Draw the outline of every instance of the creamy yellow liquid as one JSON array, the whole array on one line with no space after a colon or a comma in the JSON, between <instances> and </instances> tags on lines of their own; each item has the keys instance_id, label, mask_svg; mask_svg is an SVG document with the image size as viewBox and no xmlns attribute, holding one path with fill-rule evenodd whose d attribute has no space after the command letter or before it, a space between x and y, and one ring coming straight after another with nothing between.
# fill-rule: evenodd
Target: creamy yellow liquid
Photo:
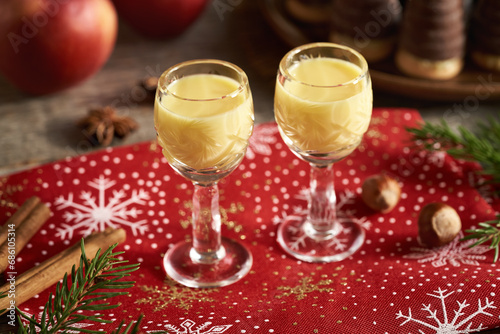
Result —
<instances>
[{"instance_id":1,"label":"creamy yellow liquid","mask_svg":"<svg viewBox=\"0 0 500 334\"><path fill-rule=\"evenodd\" d=\"M248 91L237 92L240 85L237 81L227 77L213 74L199 74L184 77L171 83L168 87L169 94L157 96L155 106L155 125L158 135L158 142L163 148L164 155L171 164L181 163L196 170L208 169L226 164L237 156L241 157L245 150L253 128L253 108L252 99Z\"/></svg>"},{"instance_id":2,"label":"creamy yellow liquid","mask_svg":"<svg viewBox=\"0 0 500 334\"><path fill-rule=\"evenodd\" d=\"M275 100L275 116L283 135L287 138L301 151L313 151L317 153L325 153L337 151L357 143L368 127L370 121L372 109L372 95L371 84L369 80L362 79L356 82L351 81L360 76L362 69L356 65L342 60L330 58L314 58L301 61L289 68L289 72L295 80L278 80L276 85ZM348 82L352 84L337 86Z\"/></svg>"}]
</instances>

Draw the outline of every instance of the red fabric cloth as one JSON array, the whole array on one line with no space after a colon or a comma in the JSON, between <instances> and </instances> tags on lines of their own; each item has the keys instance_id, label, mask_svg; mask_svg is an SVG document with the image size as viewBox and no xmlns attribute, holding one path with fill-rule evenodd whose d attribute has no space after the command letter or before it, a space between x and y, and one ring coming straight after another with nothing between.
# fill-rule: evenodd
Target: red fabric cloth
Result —
<instances>
[{"instance_id":1,"label":"red fabric cloth","mask_svg":"<svg viewBox=\"0 0 500 334\"><path fill-rule=\"evenodd\" d=\"M425 204L438 201L452 205L460 215L464 231L495 216L492 208L471 183L478 168L476 164L457 161L442 153L429 154L412 150L405 127L418 125L421 120L418 111L406 109L376 109L362 145L351 155L335 165L336 187L340 216L344 219L353 219L366 229L366 241L360 250L342 262L322 264L303 263L285 255L276 242L276 228L282 218L305 209L310 167L292 154L281 139L274 123L257 125L245 159L236 171L220 183L220 203L223 222L222 235L241 241L251 250L254 260L251 272L236 284L216 289L192 289L180 286L166 279L162 266L162 256L169 247L192 234L189 226L192 185L169 168L157 145L149 142L109 149L64 160L0 178L1 211L4 218L15 211L8 204L19 205L32 195L37 195L50 206L53 215L17 257L16 271L20 273L79 241L86 234L112 225L126 228L127 240L116 249L124 250L123 259L142 265L130 278L136 282L129 295L114 299L122 306L107 312L106 319L117 320L111 325L80 324L85 328L112 331L120 320L132 321L144 313L141 329L145 332L167 330L172 333L467 333L500 326L500 265L492 263L493 253L485 247L467 248L470 243L455 241L441 248L430 249L420 246L417 240L417 221L419 212ZM396 178L402 186L402 197L397 207L388 214L375 213L363 203L360 196L362 183L369 175L385 172ZM20 309L31 314L39 314L54 287L20 305Z\"/></svg>"}]
</instances>

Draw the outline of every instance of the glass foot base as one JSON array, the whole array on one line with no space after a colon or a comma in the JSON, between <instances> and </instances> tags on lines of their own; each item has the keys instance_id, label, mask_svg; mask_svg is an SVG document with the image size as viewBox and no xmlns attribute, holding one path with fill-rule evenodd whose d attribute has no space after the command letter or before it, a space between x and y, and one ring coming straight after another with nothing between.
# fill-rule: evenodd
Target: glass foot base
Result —
<instances>
[{"instance_id":1,"label":"glass foot base","mask_svg":"<svg viewBox=\"0 0 500 334\"><path fill-rule=\"evenodd\" d=\"M177 244L169 250L164 257L163 265L168 276L179 283L186 286L194 288L201 288L222 287L234 283L246 275L249 271L253 262L251 253L242 245L232 240L226 238L222 238L222 245L225 249L225 255L222 259L210 264L204 264L193 261L190 255L192 244L187 242L182 242Z\"/></svg>"},{"instance_id":2,"label":"glass foot base","mask_svg":"<svg viewBox=\"0 0 500 334\"><path fill-rule=\"evenodd\" d=\"M306 262L335 262L343 260L354 253L363 245L365 237L364 231L360 225L351 221L343 222L339 222L339 232L335 236L331 235L324 238L312 238L308 232L310 225L306 221L306 216L295 216L289 216L278 226L277 240L284 251L296 258Z\"/></svg>"}]
</instances>

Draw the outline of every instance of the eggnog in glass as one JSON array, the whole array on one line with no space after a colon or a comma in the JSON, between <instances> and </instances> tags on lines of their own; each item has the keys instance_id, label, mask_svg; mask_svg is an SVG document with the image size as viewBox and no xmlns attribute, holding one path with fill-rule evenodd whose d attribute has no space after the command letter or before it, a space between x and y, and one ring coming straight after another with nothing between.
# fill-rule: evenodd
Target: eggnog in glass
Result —
<instances>
[{"instance_id":1,"label":"eggnog in glass","mask_svg":"<svg viewBox=\"0 0 500 334\"><path fill-rule=\"evenodd\" d=\"M219 208L217 182L231 173L243 159L254 124L253 102L246 74L234 64L217 60L195 60L179 64L169 69L160 77L155 102L154 121L158 142L167 161L176 171L194 184L193 205L193 242L181 242L168 250L164 258L164 267L168 275L173 279L184 285L192 287L216 287L230 284L240 279L250 270L252 263L252 256L244 246L234 241L221 237L221 224Z\"/></svg>"},{"instance_id":2,"label":"eggnog in glass","mask_svg":"<svg viewBox=\"0 0 500 334\"><path fill-rule=\"evenodd\" d=\"M372 89L367 63L361 54L347 47L331 43L314 43L298 47L288 52L280 62L275 91L275 116L281 136L292 152L311 165L308 211L299 217L295 215L281 222L278 231L278 242L286 252L302 260L310 262L330 262L342 260L354 253L364 243L364 231L357 223L346 221L341 222L337 219L333 172L333 164L341 160L355 150L369 126L372 110ZM295 241L300 237L303 242L299 244Z\"/></svg>"}]
</instances>

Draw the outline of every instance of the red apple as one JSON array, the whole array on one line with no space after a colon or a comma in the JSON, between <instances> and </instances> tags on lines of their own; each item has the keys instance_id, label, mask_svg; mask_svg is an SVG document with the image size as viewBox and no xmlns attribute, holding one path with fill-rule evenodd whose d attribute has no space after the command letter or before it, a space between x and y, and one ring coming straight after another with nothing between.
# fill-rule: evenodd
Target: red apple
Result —
<instances>
[{"instance_id":1,"label":"red apple","mask_svg":"<svg viewBox=\"0 0 500 334\"><path fill-rule=\"evenodd\" d=\"M113 0L116 8L120 17L134 29L145 36L153 38L167 38L177 36L187 29L199 16L209 0L118 0Z\"/></svg>"},{"instance_id":2,"label":"red apple","mask_svg":"<svg viewBox=\"0 0 500 334\"><path fill-rule=\"evenodd\" d=\"M110 0L0 0L0 70L10 82L21 90L36 95L52 93L74 86L96 73L108 59L115 45L118 23L116 10Z\"/></svg>"}]
</instances>

